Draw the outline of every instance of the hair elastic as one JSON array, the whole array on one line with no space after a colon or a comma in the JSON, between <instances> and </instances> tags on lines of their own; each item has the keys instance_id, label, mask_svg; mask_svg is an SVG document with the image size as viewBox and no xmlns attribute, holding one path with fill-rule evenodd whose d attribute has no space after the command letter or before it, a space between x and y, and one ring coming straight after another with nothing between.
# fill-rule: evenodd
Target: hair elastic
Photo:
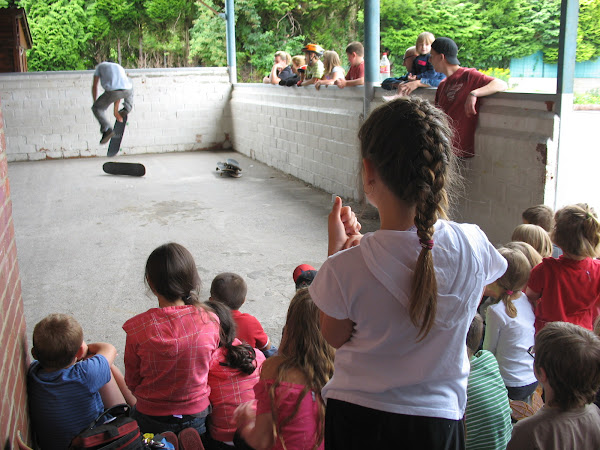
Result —
<instances>
[{"instance_id":1,"label":"hair elastic","mask_svg":"<svg viewBox=\"0 0 600 450\"><path fill-rule=\"evenodd\" d=\"M434 241L432 240L424 240L420 239L419 241L421 246L423 249L432 250L432 249L434 245Z\"/></svg>"},{"instance_id":2,"label":"hair elastic","mask_svg":"<svg viewBox=\"0 0 600 450\"><path fill-rule=\"evenodd\" d=\"M506 290L506 294L510 296L511 295L513 295L514 291L510 290Z\"/></svg>"}]
</instances>

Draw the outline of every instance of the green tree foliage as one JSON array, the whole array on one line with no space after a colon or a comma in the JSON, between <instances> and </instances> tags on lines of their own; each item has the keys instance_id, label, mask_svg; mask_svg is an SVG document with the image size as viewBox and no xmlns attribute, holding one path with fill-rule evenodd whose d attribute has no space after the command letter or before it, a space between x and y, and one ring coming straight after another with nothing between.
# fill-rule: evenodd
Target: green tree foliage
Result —
<instances>
[{"instance_id":1,"label":"green tree foliage","mask_svg":"<svg viewBox=\"0 0 600 450\"><path fill-rule=\"evenodd\" d=\"M22 0L18 3L27 10L34 46L28 56L30 70L63 70L89 68L107 58L118 60L126 67L226 66L226 24L224 18L214 13L224 13L224 0ZM398 74L403 71L401 64L405 48L414 45L419 32L429 31L438 36L451 36L460 47L459 58L463 65L483 69L491 67L506 68L512 58L524 57L541 50L547 63L557 61L560 12L560 0L380 0L381 22L381 51L387 51ZM347 42L364 40L364 2L359 0L235 0L236 40L236 55L240 81L258 81L270 70L274 52L282 49L293 55L300 53L303 45L309 42L317 43L326 49L336 50L344 62ZM580 14L577 55L578 62L600 57L600 0L580 0ZM0 7L17 1L0 0Z\"/></svg>"},{"instance_id":2,"label":"green tree foliage","mask_svg":"<svg viewBox=\"0 0 600 450\"><path fill-rule=\"evenodd\" d=\"M89 35L86 28L86 17L83 0L59 0L50 2L45 0L28 0L21 2L27 11L33 43L33 47L28 54L28 63L29 69L34 71L47 70L78 70L87 68L88 62L86 52Z\"/></svg>"}]
</instances>

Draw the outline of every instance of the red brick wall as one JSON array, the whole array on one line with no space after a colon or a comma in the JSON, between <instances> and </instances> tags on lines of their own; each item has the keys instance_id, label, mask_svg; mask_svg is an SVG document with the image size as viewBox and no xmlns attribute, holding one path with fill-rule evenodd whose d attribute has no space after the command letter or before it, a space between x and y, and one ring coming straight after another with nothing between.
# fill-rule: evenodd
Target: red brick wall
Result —
<instances>
[{"instance_id":1,"label":"red brick wall","mask_svg":"<svg viewBox=\"0 0 600 450\"><path fill-rule=\"evenodd\" d=\"M26 331L14 229L12 217L12 205L10 195L10 186L7 171L6 144L1 104L0 102L0 304L1 310L0 321L0 439L1 448L16 448L16 434L19 429L25 441L29 441L29 426L27 412L26 385L26 374L29 353L26 335Z\"/></svg>"}]
</instances>

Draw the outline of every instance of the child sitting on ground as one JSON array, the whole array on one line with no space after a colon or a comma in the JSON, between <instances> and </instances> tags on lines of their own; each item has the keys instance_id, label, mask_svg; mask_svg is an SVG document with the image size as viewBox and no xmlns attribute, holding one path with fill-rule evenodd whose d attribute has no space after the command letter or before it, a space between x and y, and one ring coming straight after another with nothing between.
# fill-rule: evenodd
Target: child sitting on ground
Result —
<instances>
[{"instance_id":1,"label":"child sitting on ground","mask_svg":"<svg viewBox=\"0 0 600 450\"><path fill-rule=\"evenodd\" d=\"M256 411L253 411L251 404L244 404L236 412L239 436L253 448L279 450L287 448L302 449L323 449L325 406L320 394L321 390L333 374L334 349L325 341L320 331L319 310L313 302L307 289L301 289L296 293L289 306L279 354L268 360L263 365L259 383L255 386L256 400Z\"/></svg>"},{"instance_id":2,"label":"child sitting on ground","mask_svg":"<svg viewBox=\"0 0 600 450\"><path fill-rule=\"evenodd\" d=\"M271 356L277 352L277 348L272 345L270 340L259 321L253 316L249 314L239 312L239 308L246 302L247 286L242 277L234 273L221 273L214 278L211 285L210 294L210 301L223 303L229 307L232 315L236 323L237 331L236 336L239 340L248 344L253 348L257 348L263 352L267 358Z\"/></svg>"},{"instance_id":3,"label":"child sitting on ground","mask_svg":"<svg viewBox=\"0 0 600 450\"><path fill-rule=\"evenodd\" d=\"M33 333L33 346L31 353L36 360L32 362L28 374L28 386L29 408L33 431L37 436L38 443L41 449L46 450L50 449L63 450L68 447L72 439L99 416L105 409L126 402L116 382L116 378L123 376L113 364L117 351L113 345L106 343L84 343L82 327L73 316L65 314L51 314L36 324ZM129 396L129 404L136 402Z\"/></svg>"},{"instance_id":4,"label":"child sitting on ground","mask_svg":"<svg viewBox=\"0 0 600 450\"><path fill-rule=\"evenodd\" d=\"M198 299L201 282L193 256L185 247L175 243L169 243L156 248L148 258L145 270L145 280L153 294L157 297L158 306L130 319L122 326L127 335L124 358L126 384L138 400L133 415L143 433L178 432L186 428L195 428L201 436L206 430L205 420L210 411L208 375L211 358L219 343L219 326L217 317L201 305Z\"/></svg>"},{"instance_id":5,"label":"child sitting on ground","mask_svg":"<svg viewBox=\"0 0 600 450\"><path fill-rule=\"evenodd\" d=\"M341 62L338 54L334 51L325 51L323 58L324 70L324 74L322 78L315 83L315 87L318 91L322 85L333 85L337 79L342 78L345 76L344 70L341 66Z\"/></svg>"},{"instance_id":6,"label":"child sitting on ground","mask_svg":"<svg viewBox=\"0 0 600 450\"><path fill-rule=\"evenodd\" d=\"M533 361L527 352L534 342L534 325L535 317L531 306L526 296L522 291L526 284L532 268L525 255L520 251L501 247L498 252L508 261L508 267L504 275L485 289L485 294L497 299L498 302L487 307L485 337L482 349L492 352L497 360L510 399L525 401L536 389L537 383L533 370Z\"/></svg>"},{"instance_id":7,"label":"child sitting on ground","mask_svg":"<svg viewBox=\"0 0 600 450\"><path fill-rule=\"evenodd\" d=\"M563 255L558 258L544 258L542 262L532 270L528 283L526 292L530 302L535 306L535 328L538 333L548 322L563 321L580 325L589 330L593 329L593 322L598 315L598 302L600 298L600 260L596 259L600 245L600 225L594 211L586 204L578 204L564 207L556 213L552 239L563 251Z\"/></svg>"},{"instance_id":8,"label":"child sitting on ground","mask_svg":"<svg viewBox=\"0 0 600 450\"><path fill-rule=\"evenodd\" d=\"M545 392L545 406L532 416L516 423L507 450L536 449L600 449L600 410L593 403L596 393L600 387L600 339L591 332L571 323L555 322L546 325L535 337L535 345L531 352L534 357L534 367L535 373Z\"/></svg>"},{"instance_id":9,"label":"child sitting on ground","mask_svg":"<svg viewBox=\"0 0 600 450\"><path fill-rule=\"evenodd\" d=\"M228 306L222 303L214 301L208 304L217 315L220 322L220 342L219 347L213 356L208 377L208 383L210 387L210 401L213 408L208 421L208 432L205 436L205 446L207 450L225 450L233 448L233 439L236 428L234 417L234 411L241 404L255 399L254 388L259 379L260 369L266 357L259 351L242 342L236 338L236 326Z\"/></svg>"},{"instance_id":10,"label":"child sitting on ground","mask_svg":"<svg viewBox=\"0 0 600 450\"><path fill-rule=\"evenodd\" d=\"M340 88L364 85L364 46L359 42L351 42L346 48L346 54L350 67L345 78L339 78L333 83Z\"/></svg>"},{"instance_id":11,"label":"child sitting on ground","mask_svg":"<svg viewBox=\"0 0 600 450\"><path fill-rule=\"evenodd\" d=\"M477 313L468 331L466 342L471 368L468 379L467 394L467 403L465 413L466 443L466 449L483 449L488 450L495 449L504 450L510 438L512 429L511 420L511 412L505 386L501 376L497 362L493 354L485 350L478 351L483 334L483 318Z\"/></svg>"},{"instance_id":12,"label":"child sitting on ground","mask_svg":"<svg viewBox=\"0 0 600 450\"><path fill-rule=\"evenodd\" d=\"M531 224L520 224L514 230L511 239L513 241L521 241L530 244L540 255L543 258L552 256L552 242L548 233L540 226Z\"/></svg>"},{"instance_id":13,"label":"child sitting on ground","mask_svg":"<svg viewBox=\"0 0 600 450\"><path fill-rule=\"evenodd\" d=\"M522 216L523 224L531 224L540 226L548 233L550 233L553 227L554 219L554 211L548 206L542 204L530 207L523 211ZM551 257L558 258L562 253L561 249L553 243L552 245L553 249Z\"/></svg>"},{"instance_id":14,"label":"child sitting on ground","mask_svg":"<svg viewBox=\"0 0 600 450\"><path fill-rule=\"evenodd\" d=\"M301 86L304 86L314 84L321 79L324 73L324 66L320 59L323 55L324 51L322 47L316 44L307 44L302 50L305 56L307 66Z\"/></svg>"}]
</instances>

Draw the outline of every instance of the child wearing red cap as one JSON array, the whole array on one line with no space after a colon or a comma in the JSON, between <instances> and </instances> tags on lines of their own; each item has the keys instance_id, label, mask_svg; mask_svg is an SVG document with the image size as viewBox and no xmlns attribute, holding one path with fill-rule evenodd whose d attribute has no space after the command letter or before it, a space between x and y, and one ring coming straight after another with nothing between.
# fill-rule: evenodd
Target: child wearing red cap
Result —
<instances>
[{"instance_id":1,"label":"child wearing red cap","mask_svg":"<svg viewBox=\"0 0 600 450\"><path fill-rule=\"evenodd\" d=\"M296 290L310 286L317 272L313 267L307 264L301 264L294 269L293 274L293 279L296 285Z\"/></svg>"}]
</instances>

